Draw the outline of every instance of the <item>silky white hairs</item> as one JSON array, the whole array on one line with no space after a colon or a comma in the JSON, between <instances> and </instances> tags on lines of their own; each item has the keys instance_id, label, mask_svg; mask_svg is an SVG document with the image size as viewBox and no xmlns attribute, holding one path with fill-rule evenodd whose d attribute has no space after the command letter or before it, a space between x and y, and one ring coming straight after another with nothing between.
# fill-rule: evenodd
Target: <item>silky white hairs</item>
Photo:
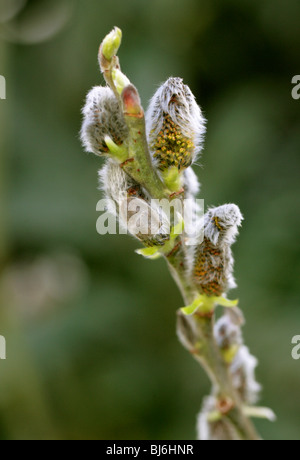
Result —
<instances>
[{"instance_id":1,"label":"silky white hairs","mask_svg":"<svg viewBox=\"0 0 300 460\"><path fill-rule=\"evenodd\" d=\"M247 347L243 345L240 347L234 360L230 367L230 373L232 377L233 385L240 395L242 400L245 405L251 405L256 403L259 397L261 387L257 382L255 378L255 370L257 363L256 358L251 355ZM242 440L234 426L226 416L222 416L214 418L212 414L218 411L218 401L214 394L204 399L203 407L197 418L197 440ZM221 327L221 323L218 325Z\"/></svg>"},{"instance_id":2,"label":"silky white hairs","mask_svg":"<svg viewBox=\"0 0 300 460\"><path fill-rule=\"evenodd\" d=\"M100 187L103 191L105 195L107 208L109 212L114 215L118 216L120 204L121 201L127 199L127 194L129 189L137 185L129 175L125 173L118 163L111 159L109 159L99 172L99 179Z\"/></svg>"},{"instance_id":3,"label":"silky white hairs","mask_svg":"<svg viewBox=\"0 0 300 460\"><path fill-rule=\"evenodd\" d=\"M99 173L100 185L105 194L106 200L106 206L109 212L118 217L120 224L122 228L128 230L130 234L138 239L148 246L158 245L163 246L170 237L170 224L167 217L157 204L149 199L145 190L138 184L113 160L109 159Z\"/></svg>"},{"instance_id":4,"label":"silky white hairs","mask_svg":"<svg viewBox=\"0 0 300 460\"><path fill-rule=\"evenodd\" d=\"M250 354L249 349L244 344L240 325L232 320L233 318L230 312L226 312L216 323L214 329L214 335L219 348L222 350L228 350L233 346L237 346L236 353L232 358L229 369L232 377L233 385L239 393L244 403L252 405L258 401L261 387L257 382L255 376L255 372L258 362L256 358Z\"/></svg>"},{"instance_id":5,"label":"silky white hairs","mask_svg":"<svg viewBox=\"0 0 300 460\"><path fill-rule=\"evenodd\" d=\"M86 151L99 155L108 153L108 149L104 140L107 135L118 145L122 144L128 135L128 130L118 101L110 88L98 86L93 88L88 94L87 96L85 105L82 111L83 115L83 122L81 132L81 139Z\"/></svg>"},{"instance_id":6,"label":"silky white hairs","mask_svg":"<svg viewBox=\"0 0 300 460\"><path fill-rule=\"evenodd\" d=\"M205 120L199 107L196 102L194 97L188 86L184 85L182 79L178 78L170 78L162 85L158 89L151 100L146 115L147 134L151 153L155 164L159 170L164 171L172 167L176 167L181 172L192 164L202 149L203 139L205 131Z\"/></svg>"},{"instance_id":7,"label":"silky white hairs","mask_svg":"<svg viewBox=\"0 0 300 460\"><path fill-rule=\"evenodd\" d=\"M261 389L261 385L256 381L255 374L255 370L258 364L257 359L253 355L252 356L247 346L243 345L239 349L232 363L230 368L230 372L232 376L234 386L240 394L243 401L248 404L254 404L258 401Z\"/></svg>"},{"instance_id":8,"label":"silky white hairs","mask_svg":"<svg viewBox=\"0 0 300 460\"><path fill-rule=\"evenodd\" d=\"M166 82L159 87L150 102L146 115L148 135L150 139L158 135L162 127L164 116L166 114L170 115L171 119L179 126L183 134L193 140L195 147L195 156L202 150L203 137L206 131L205 124L206 122L192 92L188 86L183 84L182 78L169 78Z\"/></svg>"},{"instance_id":9,"label":"silky white hairs","mask_svg":"<svg viewBox=\"0 0 300 460\"><path fill-rule=\"evenodd\" d=\"M243 220L243 217L237 205L233 204L226 204L221 206L212 208L206 213L205 218L205 236L215 245L232 245L235 241L235 239L238 233L238 228L241 224Z\"/></svg>"},{"instance_id":10,"label":"silky white hairs","mask_svg":"<svg viewBox=\"0 0 300 460\"><path fill-rule=\"evenodd\" d=\"M219 348L224 350L236 345L240 346L243 342L242 336L241 329L240 325L232 321L230 314L225 313L217 322L214 327L214 332L215 338Z\"/></svg>"},{"instance_id":11,"label":"silky white hairs","mask_svg":"<svg viewBox=\"0 0 300 460\"><path fill-rule=\"evenodd\" d=\"M211 296L218 296L226 294L229 290L235 288L236 284L233 275L234 260L232 255L231 246L234 242L243 218L238 207L232 203L215 208L211 208L205 215L204 220L204 241L194 251L193 277L196 284L202 293Z\"/></svg>"},{"instance_id":12,"label":"silky white hairs","mask_svg":"<svg viewBox=\"0 0 300 460\"><path fill-rule=\"evenodd\" d=\"M190 167L185 170L183 175L184 177L183 186L184 184L185 196L187 198L191 198L196 197L200 190L200 184L197 176L194 171L191 167Z\"/></svg>"}]
</instances>

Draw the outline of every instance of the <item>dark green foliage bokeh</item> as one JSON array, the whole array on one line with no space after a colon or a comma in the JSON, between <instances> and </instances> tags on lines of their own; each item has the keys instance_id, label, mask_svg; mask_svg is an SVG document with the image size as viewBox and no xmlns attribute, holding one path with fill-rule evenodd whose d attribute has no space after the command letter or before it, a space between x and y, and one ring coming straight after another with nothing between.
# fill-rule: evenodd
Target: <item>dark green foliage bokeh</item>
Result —
<instances>
[{"instance_id":1,"label":"dark green foliage bokeh","mask_svg":"<svg viewBox=\"0 0 300 460\"><path fill-rule=\"evenodd\" d=\"M300 37L300 4L298 0L227 0L217 3L210 0L74 0L70 2L72 9L70 20L52 40L32 45L17 44L1 39L1 70L7 80L7 101L0 101L1 167L1 227L3 260L0 334L7 338L7 361L0 361L0 439L190 439L195 438L195 422L202 398L209 390L208 378L177 342L175 334L175 313L182 301L163 261L149 262L134 254L137 243L126 236L99 236L96 232L96 204L102 195L97 189L97 172L103 161L83 153L78 137L81 119L80 111L86 92L94 85L103 83L96 64L99 42L115 24L122 28L124 37L120 55L123 69L139 89L145 107L158 84L170 76L181 76L194 92L208 119L208 131L205 150L196 170L202 184L201 196L208 206L234 202L241 207L245 221L235 249L238 289L230 298L238 297L247 319L245 334L247 343L260 362L258 377L264 386L262 404L273 408L278 416L278 423L258 422L258 428L266 439L300 439L300 362L291 359L292 337L300 333L299 258L299 233L300 101L291 99L292 77L299 73ZM63 288L74 277L67 295ZM69 262L58 265L63 253ZM61 267L61 276L57 276L56 267ZM51 292L59 285L58 293Z\"/></svg>"}]
</instances>

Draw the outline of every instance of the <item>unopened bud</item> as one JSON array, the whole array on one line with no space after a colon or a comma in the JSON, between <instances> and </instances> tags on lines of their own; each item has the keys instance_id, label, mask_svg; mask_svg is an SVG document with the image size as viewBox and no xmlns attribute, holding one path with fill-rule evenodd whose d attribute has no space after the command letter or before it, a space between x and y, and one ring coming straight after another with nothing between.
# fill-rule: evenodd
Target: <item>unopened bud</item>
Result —
<instances>
[{"instance_id":1,"label":"unopened bud","mask_svg":"<svg viewBox=\"0 0 300 460\"><path fill-rule=\"evenodd\" d=\"M126 86L122 92L122 98L124 110L125 114L129 116L138 117L142 117L144 113L143 114L143 110L141 106L141 102L139 94L136 88L131 84L127 86Z\"/></svg>"},{"instance_id":2,"label":"unopened bud","mask_svg":"<svg viewBox=\"0 0 300 460\"><path fill-rule=\"evenodd\" d=\"M111 61L114 55L116 55L118 51L121 44L122 38L122 32L119 28L115 27L104 39L101 45L100 49L102 54L107 61Z\"/></svg>"}]
</instances>

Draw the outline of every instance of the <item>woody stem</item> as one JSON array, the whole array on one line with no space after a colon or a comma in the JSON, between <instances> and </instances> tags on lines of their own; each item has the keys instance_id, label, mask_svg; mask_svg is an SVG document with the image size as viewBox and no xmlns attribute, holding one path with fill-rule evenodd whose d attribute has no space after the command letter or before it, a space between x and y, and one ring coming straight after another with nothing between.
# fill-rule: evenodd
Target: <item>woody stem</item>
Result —
<instances>
[{"instance_id":1,"label":"woody stem","mask_svg":"<svg viewBox=\"0 0 300 460\"><path fill-rule=\"evenodd\" d=\"M201 353L196 350L193 355L197 361L201 364L217 391L219 402L228 404L228 411L224 415L233 423L242 440L261 440L251 420L245 415L241 398L233 386L231 377L226 364L218 347L214 337L214 315L201 316L194 313L193 319L197 324L197 328L201 334ZM184 263L181 257L183 253L183 247L181 250L167 258L171 273L183 295L186 304L192 303L195 299L197 295L196 290L186 278Z\"/></svg>"}]
</instances>

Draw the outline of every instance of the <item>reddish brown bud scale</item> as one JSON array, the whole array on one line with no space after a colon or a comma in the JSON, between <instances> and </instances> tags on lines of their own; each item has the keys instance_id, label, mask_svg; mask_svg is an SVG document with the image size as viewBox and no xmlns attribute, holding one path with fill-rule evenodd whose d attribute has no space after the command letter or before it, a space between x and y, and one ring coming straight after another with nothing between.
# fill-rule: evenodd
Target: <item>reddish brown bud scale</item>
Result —
<instances>
[{"instance_id":1,"label":"reddish brown bud scale","mask_svg":"<svg viewBox=\"0 0 300 460\"><path fill-rule=\"evenodd\" d=\"M217 401L217 408L220 412L223 415L227 415L235 406L234 402L229 398L225 398Z\"/></svg>"},{"instance_id":2,"label":"reddish brown bud scale","mask_svg":"<svg viewBox=\"0 0 300 460\"><path fill-rule=\"evenodd\" d=\"M141 106L141 102L140 97L136 88L132 85L128 85L123 91L121 96L122 98L125 115L134 117L141 118L145 115Z\"/></svg>"}]
</instances>

